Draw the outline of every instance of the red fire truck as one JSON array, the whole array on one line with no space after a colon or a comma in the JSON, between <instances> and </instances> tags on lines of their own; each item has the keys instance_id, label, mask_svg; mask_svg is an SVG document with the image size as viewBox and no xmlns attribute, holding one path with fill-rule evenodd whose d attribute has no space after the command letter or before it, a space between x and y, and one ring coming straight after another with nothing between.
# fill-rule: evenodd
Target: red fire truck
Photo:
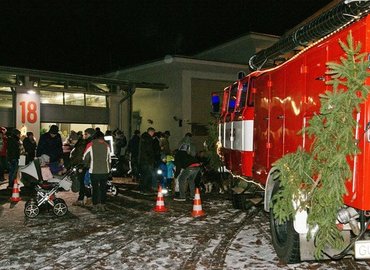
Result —
<instances>
[{"instance_id":1,"label":"red fire truck","mask_svg":"<svg viewBox=\"0 0 370 270\"><path fill-rule=\"evenodd\" d=\"M274 169L273 163L287 153L295 152L299 146L309 151L311 139L306 136L298 133L319 110L320 106L319 95L332 88L324 83L328 78L326 74L326 62L338 61L344 53L337 40L345 40L351 30L355 42L360 41L364 52L370 52L370 3L366 1L354 1L346 0L337 4L319 16L283 37L273 46L254 55L249 62L250 67L256 70L224 89L220 111L219 136L223 158L227 168L235 176L251 181L262 187L264 196L264 209L270 213L271 201L277 181L272 177ZM343 235L349 245L344 251L328 250L325 254L331 258L340 258L349 254L361 259L370 259L370 240L364 240L364 233L359 237L353 237L353 229L367 227L370 214L370 165L370 133L365 129L370 124L370 99L361 106L361 111L356 118L360 130L356 132L361 153L350 162L354 177L348 181L347 188L348 193L344 199L345 204L338 214L338 219L343 225ZM304 217L297 217L280 225L272 214L270 214L272 241L278 257L283 261L291 263L301 260L313 260L314 242L307 240L307 227ZM279 65L274 65L273 61L289 54L294 55ZM269 69L264 67L270 65Z\"/></svg>"}]
</instances>

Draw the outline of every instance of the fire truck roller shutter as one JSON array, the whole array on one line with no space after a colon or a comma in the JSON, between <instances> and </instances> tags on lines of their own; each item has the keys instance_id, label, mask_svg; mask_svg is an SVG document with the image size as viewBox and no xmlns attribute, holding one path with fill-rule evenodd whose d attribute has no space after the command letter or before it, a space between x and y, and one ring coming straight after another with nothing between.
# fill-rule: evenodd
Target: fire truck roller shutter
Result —
<instances>
[{"instance_id":1,"label":"fire truck roller shutter","mask_svg":"<svg viewBox=\"0 0 370 270\"><path fill-rule=\"evenodd\" d=\"M234 139L233 144L233 148L234 150L245 151L253 151L253 137L254 121L252 120L244 120L242 121L235 121L233 124L233 135Z\"/></svg>"},{"instance_id":2,"label":"fire truck roller shutter","mask_svg":"<svg viewBox=\"0 0 370 270\"><path fill-rule=\"evenodd\" d=\"M221 122L218 126L218 140L222 145L223 147L224 143L224 124L222 123Z\"/></svg>"},{"instance_id":3,"label":"fire truck roller shutter","mask_svg":"<svg viewBox=\"0 0 370 270\"><path fill-rule=\"evenodd\" d=\"M226 122L224 125L224 145L223 145L225 149L231 149L231 122Z\"/></svg>"}]
</instances>

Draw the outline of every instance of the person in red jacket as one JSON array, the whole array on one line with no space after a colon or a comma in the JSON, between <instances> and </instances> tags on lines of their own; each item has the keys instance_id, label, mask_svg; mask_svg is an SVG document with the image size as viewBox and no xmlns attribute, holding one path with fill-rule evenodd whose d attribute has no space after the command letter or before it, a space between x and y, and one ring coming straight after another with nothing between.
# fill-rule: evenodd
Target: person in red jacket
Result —
<instances>
[{"instance_id":1,"label":"person in red jacket","mask_svg":"<svg viewBox=\"0 0 370 270\"><path fill-rule=\"evenodd\" d=\"M5 180L4 173L7 167L6 155L7 151L7 138L6 134L7 130L5 127L0 127L0 182L6 181Z\"/></svg>"}]
</instances>

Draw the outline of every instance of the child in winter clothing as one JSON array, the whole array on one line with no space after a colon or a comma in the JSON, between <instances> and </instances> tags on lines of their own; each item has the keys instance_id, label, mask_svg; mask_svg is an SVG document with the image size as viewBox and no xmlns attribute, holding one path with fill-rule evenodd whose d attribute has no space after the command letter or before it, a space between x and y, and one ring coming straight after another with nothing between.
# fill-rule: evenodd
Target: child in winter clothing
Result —
<instances>
[{"instance_id":1,"label":"child in winter clothing","mask_svg":"<svg viewBox=\"0 0 370 270\"><path fill-rule=\"evenodd\" d=\"M168 188L171 187L171 190L174 190L174 186L173 188L174 182L173 180L174 178L175 167L174 162L174 157L170 155L167 155L166 157L167 175L167 186Z\"/></svg>"},{"instance_id":2,"label":"child in winter clothing","mask_svg":"<svg viewBox=\"0 0 370 270\"><path fill-rule=\"evenodd\" d=\"M46 181L53 178L53 175L62 175L66 172L66 168L64 166L63 160L58 163L50 163L50 157L47 155L44 154L39 157L41 169L41 173L44 181L45 180Z\"/></svg>"},{"instance_id":3,"label":"child in winter clothing","mask_svg":"<svg viewBox=\"0 0 370 270\"><path fill-rule=\"evenodd\" d=\"M50 157L47 155L44 154L39 157L39 158L41 170L42 177L44 181L46 181L53 178L53 175L51 171L49 166L48 165L50 161Z\"/></svg>"},{"instance_id":4,"label":"child in winter clothing","mask_svg":"<svg viewBox=\"0 0 370 270\"><path fill-rule=\"evenodd\" d=\"M51 171L53 175L62 175L66 173L67 171L67 170L64 165L64 160L62 159L60 159L59 162L50 163L49 166Z\"/></svg>"},{"instance_id":5,"label":"child in winter clothing","mask_svg":"<svg viewBox=\"0 0 370 270\"><path fill-rule=\"evenodd\" d=\"M167 173L166 156L162 156L161 159L161 161L158 167L158 169L161 173L160 182L159 184L161 185L162 189L167 189L167 178L168 180Z\"/></svg>"}]
</instances>

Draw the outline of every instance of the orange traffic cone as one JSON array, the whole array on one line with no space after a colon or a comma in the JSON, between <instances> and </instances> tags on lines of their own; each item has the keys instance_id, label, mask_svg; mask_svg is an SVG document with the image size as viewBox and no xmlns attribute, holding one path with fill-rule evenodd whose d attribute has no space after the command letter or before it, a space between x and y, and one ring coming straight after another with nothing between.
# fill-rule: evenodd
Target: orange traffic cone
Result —
<instances>
[{"instance_id":1,"label":"orange traffic cone","mask_svg":"<svg viewBox=\"0 0 370 270\"><path fill-rule=\"evenodd\" d=\"M204 216L205 214L205 213L202 209L201 201L200 196L199 188L196 188L195 194L193 202L193 208L192 215L193 217L197 217Z\"/></svg>"},{"instance_id":2,"label":"orange traffic cone","mask_svg":"<svg viewBox=\"0 0 370 270\"><path fill-rule=\"evenodd\" d=\"M19 188L18 182L17 178L13 180L15 181L14 182L12 191L12 195L10 199L13 202L17 202L21 201L20 193Z\"/></svg>"},{"instance_id":3,"label":"orange traffic cone","mask_svg":"<svg viewBox=\"0 0 370 270\"><path fill-rule=\"evenodd\" d=\"M167 210L167 209L164 205L164 200L162 192L162 187L160 186L159 185L157 198L156 203L156 205L154 209L152 209L156 212L166 212Z\"/></svg>"}]
</instances>

